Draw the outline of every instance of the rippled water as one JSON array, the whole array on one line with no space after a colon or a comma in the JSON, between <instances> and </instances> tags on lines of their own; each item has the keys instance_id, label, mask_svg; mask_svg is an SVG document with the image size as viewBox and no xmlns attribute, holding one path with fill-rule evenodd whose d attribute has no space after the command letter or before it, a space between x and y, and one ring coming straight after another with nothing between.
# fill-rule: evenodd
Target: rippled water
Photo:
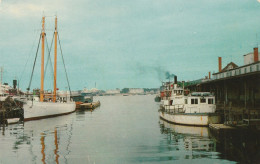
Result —
<instances>
[{"instance_id":1,"label":"rippled water","mask_svg":"<svg viewBox=\"0 0 260 164\"><path fill-rule=\"evenodd\" d=\"M154 94L147 96L116 96L96 97L95 99L101 101L101 106L93 111L80 111L64 116L35 121L26 122L23 124L9 125L5 130L1 127L0 144L0 163L94 163L98 164L117 163L201 163L236 163L237 160L227 153L227 149L219 148L224 145L213 137L208 128L173 125L159 119L158 114L158 104L154 102Z\"/></svg>"}]
</instances>

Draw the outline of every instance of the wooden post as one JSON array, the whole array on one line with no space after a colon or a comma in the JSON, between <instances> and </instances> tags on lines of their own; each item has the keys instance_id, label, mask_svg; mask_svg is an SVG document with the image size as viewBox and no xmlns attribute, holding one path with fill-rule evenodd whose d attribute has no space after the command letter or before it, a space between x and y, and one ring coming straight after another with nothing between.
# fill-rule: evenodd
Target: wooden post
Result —
<instances>
[{"instance_id":1,"label":"wooden post","mask_svg":"<svg viewBox=\"0 0 260 164\"><path fill-rule=\"evenodd\" d=\"M229 103L229 121L231 121L231 111L232 103ZM231 124L233 124L232 122ZM233 114L232 115L233 117ZM233 122L233 119L232 120Z\"/></svg>"},{"instance_id":2,"label":"wooden post","mask_svg":"<svg viewBox=\"0 0 260 164\"><path fill-rule=\"evenodd\" d=\"M3 123L3 130L2 135L5 135L5 120L6 122L5 117L5 110L7 109L3 108L3 121L2 119Z\"/></svg>"},{"instance_id":3,"label":"wooden post","mask_svg":"<svg viewBox=\"0 0 260 164\"><path fill-rule=\"evenodd\" d=\"M225 101L227 105L228 103L228 93L227 84L225 80L224 82L224 87Z\"/></svg>"},{"instance_id":4,"label":"wooden post","mask_svg":"<svg viewBox=\"0 0 260 164\"><path fill-rule=\"evenodd\" d=\"M250 125L250 111L248 107L248 111L247 108L247 84L245 80L244 85L244 93L245 107L245 112L247 110L248 112L248 125Z\"/></svg>"},{"instance_id":5,"label":"wooden post","mask_svg":"<svg viewBox=\"0 0 260 164\"><path fill-rule=\"evenodd\" d=\"M227 124L226 115L225 104L225 100L224 102L224 124Z\"/></svg>"}]
</instances>

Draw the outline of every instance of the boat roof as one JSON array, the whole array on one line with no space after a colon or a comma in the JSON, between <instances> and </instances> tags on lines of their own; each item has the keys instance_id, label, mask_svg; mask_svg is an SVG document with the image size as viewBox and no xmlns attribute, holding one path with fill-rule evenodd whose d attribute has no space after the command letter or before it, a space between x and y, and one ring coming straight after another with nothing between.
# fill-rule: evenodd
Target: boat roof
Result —
<instances>
[{"instance_id":1,"label":"boat roof","mask_svg":"<svg viewBox=\"0 0 260 164\"><path fill-rule=\"evenodd\" d=\"M209 92L194 92L189 95L193 96L213 96L213 94Z\"/></svg>"}]
</instances>

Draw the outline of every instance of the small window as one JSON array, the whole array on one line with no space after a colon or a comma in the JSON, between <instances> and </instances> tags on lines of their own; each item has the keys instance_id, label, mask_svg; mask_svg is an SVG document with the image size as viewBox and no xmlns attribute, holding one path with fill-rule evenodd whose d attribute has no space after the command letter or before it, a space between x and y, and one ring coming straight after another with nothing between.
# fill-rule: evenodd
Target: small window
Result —
<instances>
[{"instance_id":1,"label":"small window","mask_svg":"<svg viewBox=\"0 0 260 164\"><path fill-rule=\"evenodd\" d=\"M195 104L198 104L198 99L195 99Z\"/></svg>"},{"instance_id":2,"label":"small window","mask_svg":"<svg viewBox=\"0 0 260 164\"><path fill-rule=\"evenodd\" d=\"M208 104L214 104L214 100L211 98L208 99Z\"/></svg>"},{"instance_id":3,"label":"small window","mask_svg":"<svg viewBox=\"0 0 260 164\"><path fill-rule=\"evenodd\" d=\"M191 99L191 104L195 104L195 99Z\"/></svg>"},{"instance_id":4,"label":"small window","mask_svg":"<svg viewBox=\"0 0 260 164\"><path fill-rule=\"evenodd\" d=\"M205 98L201 98L200 101L200 103L206 103L206 99Z\"/></svg>"},{"instance_id":5,"label":"small window","mask_svg":"<svg viewBox=\"0 0 260 164\"><path fill-rule=\"evenodd\" d=\"M247 68L245 68L244 71L244 73L247 73Z\"/></svg>"},{"instance_id":6,"label":"small window","mask_svg":"<svg viewBox=\"0 0 260 164\"><path fill-rule=\"evenodd\" d=\"M185 104L188 104L188 100L186 98L185 100Z\"/></svg>"},{"instance_id":7,"label":"small window","mask_svg":"<svg viewBox=\"0 0 260 164\"><path fill-rule=\"evenodd\" d=\"M259 65L257 65L256 68L257 71L259 71Z\"/></svg>"},{"instance_id":8,"label":"small window","mask_svg":"<svg viewBox=\"0 0 260 164\"><path fill-rule=\"evenodd\" d=\"M198 99L196 97L195 99L191 99L191 104L198 104Z\"/></svg>"}]
</instances>

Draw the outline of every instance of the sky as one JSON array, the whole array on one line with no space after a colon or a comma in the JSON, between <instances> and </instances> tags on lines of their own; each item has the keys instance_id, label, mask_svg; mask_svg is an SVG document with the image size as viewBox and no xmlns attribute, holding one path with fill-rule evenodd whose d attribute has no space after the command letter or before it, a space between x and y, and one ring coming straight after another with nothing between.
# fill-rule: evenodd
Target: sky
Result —
<instances>
[{"instance_id":1,"label":"sky","mask_svg":"<svg viewBox=\"0 0 260 164\"><path fill-rule=\"evenodd\" d=\"M260 3L256 0L220 0L216 1L202 0L191 1L177 0L77 0L70 1L65 0L0 0L0 66L4 68L3 82L12 83L13 78L19 80L20 87L24 90L28 87L41 31L41 23L42 15L46 16L46 33L48 45L51 45L54 29L54 15L58 16L58 29L63 55L71 89L78 90L85 88L96 88L105 90L119 88L158 88L165 79L165 73L169 72L178 76L178 80L183 81L195 80L207 76L209 71L213 73L218 71L218 56L222 57L223 67L232 61L239 66L243 65L243 55L253 51L254 47L258 45L260 34ZM67 83L60 53L58 50L58 88L67 89ZM40 50L39 50L31 88L40 88ZM52 70L49 64L46 71L45 89L52 89ZM50 56L53 58L53 48ZM48 53L44 58L47 59Z\"/></svg>"}]
</instances>

